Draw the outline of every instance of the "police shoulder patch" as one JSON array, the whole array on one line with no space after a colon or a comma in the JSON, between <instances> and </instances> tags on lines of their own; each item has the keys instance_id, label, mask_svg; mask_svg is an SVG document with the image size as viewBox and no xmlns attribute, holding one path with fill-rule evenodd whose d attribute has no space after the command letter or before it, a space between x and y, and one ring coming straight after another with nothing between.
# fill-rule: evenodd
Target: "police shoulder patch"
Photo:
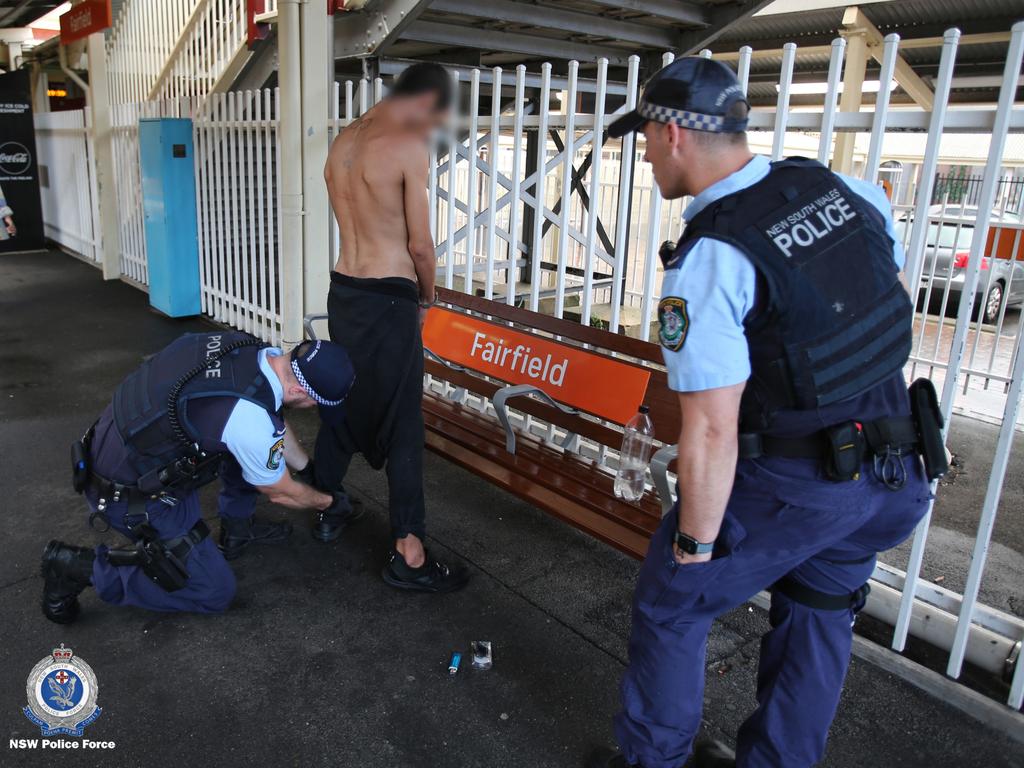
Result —
<instances>
[{"instance_id":1,"label":"police shoulder patch","mask_svg":"<svg viewBox=\"0 0 1024 768\"><path fill-rule=\"evenodd\" d=\"M658 306L659 334L659 341L664 348L674 352L680 350L684 344L687 335L689 320L686 300L680 297L670 296L661 299Z\"/></svg>"},{"instance_id":2,"label":"police shoulder patch","mask_svg":"<svg viewBox=\"0 0 1024 768\"><path fill-rule=\"evenodd\" d=\"M268 458L267 465L267 469L276 470L281 466L284 450L284 441L283 437L275 442L271 447Z\"/></svg>"}]
</instances>

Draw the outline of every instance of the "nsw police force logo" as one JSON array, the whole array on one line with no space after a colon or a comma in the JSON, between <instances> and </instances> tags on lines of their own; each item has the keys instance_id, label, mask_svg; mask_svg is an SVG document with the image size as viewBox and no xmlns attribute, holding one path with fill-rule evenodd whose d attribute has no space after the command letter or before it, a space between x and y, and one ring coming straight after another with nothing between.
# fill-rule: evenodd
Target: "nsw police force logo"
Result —
<instances>
[{"instance_id":1,"label":"nsw police force logo","mask_svg":"<svg viewBox=\"0 0 1024 768\"><path fill-rule=\"evenodd\" d=\"M90 666L62 643L60 648L53 649L52 654L38 662L29 674L26 688L28 704L23 710L27 718L40 727L43 737L60 734L82 737L84 728L96 720L103 710L96 705L98 690L96 677Z\"/></svg>"}]
</instances>

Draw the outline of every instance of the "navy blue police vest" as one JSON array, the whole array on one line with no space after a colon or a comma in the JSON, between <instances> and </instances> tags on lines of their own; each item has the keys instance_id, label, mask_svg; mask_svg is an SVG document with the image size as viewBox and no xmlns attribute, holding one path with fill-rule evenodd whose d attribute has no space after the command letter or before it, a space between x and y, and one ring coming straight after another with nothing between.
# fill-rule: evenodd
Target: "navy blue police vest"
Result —
<instances>
[{"instance_id":1,"label":"navy blue police vest","mask_svg":"<svg viewBox=\"0 0 1024 768\"><path fill-rule=\"evenodd\" d=\"M220 441L223 429L238 398L248 400L262 407L272 416L278 412L274 390L259 366L259 350L266 346L245 333L219 331L184 335L147 360L118 386L113 397L113 413L115 425L129 455L128 462L140 477L168 466L189 454L189 446L181 440L168 415L169 396L177 383L191 372L195 374L185 383L176 399L180 424L190 442L209 453L223 452L226 448ZM231 345L239 345L219 360L213 359ZM220 402L223 407L205 407Z\"/></svg>"},{"instance_id":2,"label":"navy blue police vest","mask_svg":"<svg viewBox=\"0 0 1024 768\"><path fill-rule=\"evenodd\" d=\"M741 402L740 427L743 432L772 431L779 413L808 412L827 413L830 423L869 417L857 412L859 399L880 385L901 382L901 371L909 356L912 340L912 307L893 259L893 242L886 231L884 216L872 205L852 192L839 176L813 160L794 158L773 163L769 174L758 183L709 204L688 223L671 261L681 261L697 238L708 237L731 244L746 254L758 273L757 304L744 321L752 371ZM896 385L897 397L906 400L905 385Z\"/></svg>"}]
</instances>

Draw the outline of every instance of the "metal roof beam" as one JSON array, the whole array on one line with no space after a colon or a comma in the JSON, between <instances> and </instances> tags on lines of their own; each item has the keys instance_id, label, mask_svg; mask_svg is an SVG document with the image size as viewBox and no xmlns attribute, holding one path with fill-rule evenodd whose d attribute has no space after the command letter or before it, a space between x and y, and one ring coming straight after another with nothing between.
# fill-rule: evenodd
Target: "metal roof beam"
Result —
<instances>
[{"instance_id":1,"label":"metal roof beam","mask_svg":"<svg viewBox=\"0 0 1024 768\"><path fill-rule=\"evenodd\" d=\"M850 7L845 10L840 33L845 37L856 35L865 35L868 51L872 57L881 64L883 55L884 36L865 14L858 7ZM913 100L925 110L931 111L934 103L934 92L914 70L911 66L900 54L896 56L894 79Z\"/></svg>"},{"instance_id":2,"label":"metal roof beam","mask_svg":"<svg viewBox=\"0 0 1024 768\"><path fill-rule=\"evenodd\" d=\"M479 18L492 19L539 27L556 29L572 34L579 34L611 39L668 50L677 46L679 35L670 28L645 26L637 23L586 13L505 0L489 0L485 3L475 0L434 0L430 7L430 11L440 11Z\"/></svg>"},{"instance_id":3,"label":"metal roof beam","mask_svg":"<svg viewBox=\"0 0 1024 768\"><path fill-rule=\"evenodd\" d=\"M1004 43L1010 40L1010 31L995 33L982 33L971 35L964 35L960 38L959 47L981 44ZM944 37L932 36L932 37L904 39L900 41L899 49L903 51L917 49L942 48ZM797 50L798 59L801 55L828 55L831 51L831 44L827 45L811 45L799 46ZM755 49L752 53L752 60L768 58L781 58L784 48ZM722 61L737 61L740 55L738 51L714 52L713 58Z\"/></svg>"},{"instance_id":4,"label":"metal roof beam","mask_svg":"<svg viewBox=\"0 0 1024 768\"><path fill-rule=\"evenodd\" d=\"M455 46L493 51L504 51L540 57L586 61L595 61L600 58L606 58L612 65L626 65L630 52L614 48L573 42L533 35L425 21L416 21L401 35L402 39L448 46Z\"/></svg>"},{"instance_id":5,"label":"metal roof beam","mask_svg":"<svg viewBox=\"0 0 1024 768\"><path fill-rule=\"evenodd\" d=\"M690 26L703 27L707 26L711 23L709 10L706 6L696 2L682 2L678 0L589 0L595 4L605 6L619 10L633 11L670 20L674 22Z\"/></svg>"},{"instance_id":6,"label":"metal roof beam","mask_svg":"<svg viewBox=\"0 0 1024 768\"><path fill-rule=\"evenodd\" d=\"M381 0L368 9L338 14L327 18L334 19L334 54L336 59L351 58L381 52L385 47L399 38L403 30L415 20L430 4L430 0Z\"/></svg>"},{"instance_id":7,"label":"metal roof beam","mask_svg":"<svg viewBox=\"0 0 1024 768\"><path fill-rule=\"evenodd\" d=\"M727 31L729 27L748 18L763 8L771 4L772 0L742 0L734 4L716 6L710 10L708 27L704 29L684 33L681 37L678 48L680 55L689 55L697 52L706 47Z\"/></svg>"}]
</instances>

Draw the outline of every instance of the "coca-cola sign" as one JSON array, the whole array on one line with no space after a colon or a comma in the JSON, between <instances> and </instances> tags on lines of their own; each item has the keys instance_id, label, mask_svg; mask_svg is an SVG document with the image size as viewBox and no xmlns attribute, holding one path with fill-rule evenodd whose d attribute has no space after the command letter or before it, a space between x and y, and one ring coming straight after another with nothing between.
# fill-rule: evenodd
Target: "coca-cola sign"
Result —
<instances>
[{"instance_id":1,"label":"coca-cola sign","mask_svg":"<svg viewBox=\"0 0 1024 768\"><path fill-rule=\"evenodd\" d=\"M32 161L31 154L25 146L19 143L10 141L0 144L0 175L9 176L18 176L25 173L31 166Z\"/></svg>"}]
</instances>

